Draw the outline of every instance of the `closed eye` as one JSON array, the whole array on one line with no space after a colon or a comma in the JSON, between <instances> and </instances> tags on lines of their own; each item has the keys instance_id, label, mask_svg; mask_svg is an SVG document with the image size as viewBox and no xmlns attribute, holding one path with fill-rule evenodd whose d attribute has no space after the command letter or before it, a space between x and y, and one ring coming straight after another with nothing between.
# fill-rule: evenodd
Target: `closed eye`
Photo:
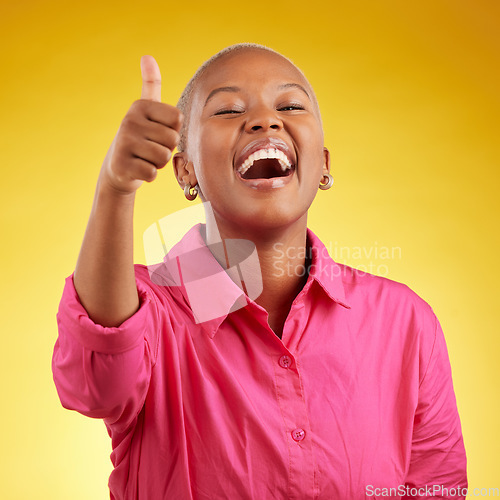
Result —
<instances>
[{"instance_id":1,"label":"closed eye","mask_svg":"<svg viewBox=\"0 0 500 500\"><path fill-rule=\"evenodd\" d=\"M234 114L238 114L242 112L243 111L232 109L229 109L225 110L221 110L213 114L216 115L221 115Z\"/></svg>"},{"instance_id":2,"label":"closed eye","mask_svg":"<svg viewBox=\"0 0 500 500\"><path fill-rule=\"evenodd\" d=\"M302 110L306 109L302 106L297 104L292 104L294 105L289 105L280 107L279 106L278 111L288 111L298 110Z\"/></svg>"}]
</instances>

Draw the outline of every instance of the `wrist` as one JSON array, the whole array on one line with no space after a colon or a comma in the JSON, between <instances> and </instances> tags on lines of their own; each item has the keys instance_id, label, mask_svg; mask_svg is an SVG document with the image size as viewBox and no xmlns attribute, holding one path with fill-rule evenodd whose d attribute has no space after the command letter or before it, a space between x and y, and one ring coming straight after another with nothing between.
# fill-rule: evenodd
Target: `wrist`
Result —
<instances>
[{"instance_id":1,"label":"wrist","mask_svg":"<svg viewBox=\"0 0 500 500\"><path fill-rule=\"evenodd\" d=\"M101 176L98 181L96 189L96 197L101 198L121 200L121 201L133 203L135 199L136 191L135 189L131 190L127 190L122 188L118 186L106 179Z\"/></svg>"}]
</instances>

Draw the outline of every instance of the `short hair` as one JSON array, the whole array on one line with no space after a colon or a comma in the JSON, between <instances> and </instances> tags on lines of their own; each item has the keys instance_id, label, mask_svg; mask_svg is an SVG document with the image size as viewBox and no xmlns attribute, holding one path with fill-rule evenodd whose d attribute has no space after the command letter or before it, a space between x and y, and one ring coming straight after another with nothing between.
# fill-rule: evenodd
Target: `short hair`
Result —
<instances>
[{"instance_id":1,"label":"short hair","mask_svg":"<svg viewBox=\"0 0 500 500\"><path fill-rule=\"evenodd\" d=\"M303 72L288 58L276 51L266 46L254 43L239 43L227 47L221 50L204 62L197 70L187 84L180 97L177 104L177 108L184 114L184 121L180 133L180 140L177 148L179 152L185 151L187 143L187 135L192 104L192 97L197 84L203 75L209 68L214 63L221 58L229 54L237 51L251 49L264 50L275 54L290 62L298 71L307 83L308 81ZM317 100L312 90L312 98L317 106ZM308 86L312 89L311 85Z\"/></svg>"}]
</instances>

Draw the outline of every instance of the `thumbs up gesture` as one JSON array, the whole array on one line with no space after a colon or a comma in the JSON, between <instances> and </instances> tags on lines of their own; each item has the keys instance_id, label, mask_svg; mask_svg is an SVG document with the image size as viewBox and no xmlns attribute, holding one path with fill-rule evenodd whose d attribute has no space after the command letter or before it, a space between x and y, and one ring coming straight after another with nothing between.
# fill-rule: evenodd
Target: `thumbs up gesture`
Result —
<instances>
[{"instance_id":1,"label":"thumbs up gesture","mask_svg":"<svg viewBox=\"0 0 500 500\"><path fill-rule=\"evenodd\" d=\"M143 56L141 60L142 86L141 99L134 102L125 116L106 156L101 170L100 184L104 183L108 186L121 193L134 193L144 181L151 182L156 178L158 169L163 168L170 159L173 151L180 139L179 132L182 124L183 116L177 108L161 102L161 76L158 64L152 56Z\"/></svg>"}]
</instances>

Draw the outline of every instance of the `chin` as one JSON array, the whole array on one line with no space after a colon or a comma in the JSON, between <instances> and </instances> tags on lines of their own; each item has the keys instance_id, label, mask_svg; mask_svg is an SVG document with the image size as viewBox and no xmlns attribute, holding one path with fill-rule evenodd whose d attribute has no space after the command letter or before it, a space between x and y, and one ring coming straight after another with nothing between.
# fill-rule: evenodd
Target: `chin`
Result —
<instances>
[{"instance_id":1,"label":"chin","mask_svg":"<svg viewBox=\"0 0 500 500\"><path fill-rule=\"evenodd\" d=\"M307 214L307 209L299 210L296 204L291 203L283 204L265 203L267 204L255 204L250 211L238 214L239 221L243 227L256 231L278 230L296 223L302 219L306 220Z\"/></svg>"}]
</instances>

